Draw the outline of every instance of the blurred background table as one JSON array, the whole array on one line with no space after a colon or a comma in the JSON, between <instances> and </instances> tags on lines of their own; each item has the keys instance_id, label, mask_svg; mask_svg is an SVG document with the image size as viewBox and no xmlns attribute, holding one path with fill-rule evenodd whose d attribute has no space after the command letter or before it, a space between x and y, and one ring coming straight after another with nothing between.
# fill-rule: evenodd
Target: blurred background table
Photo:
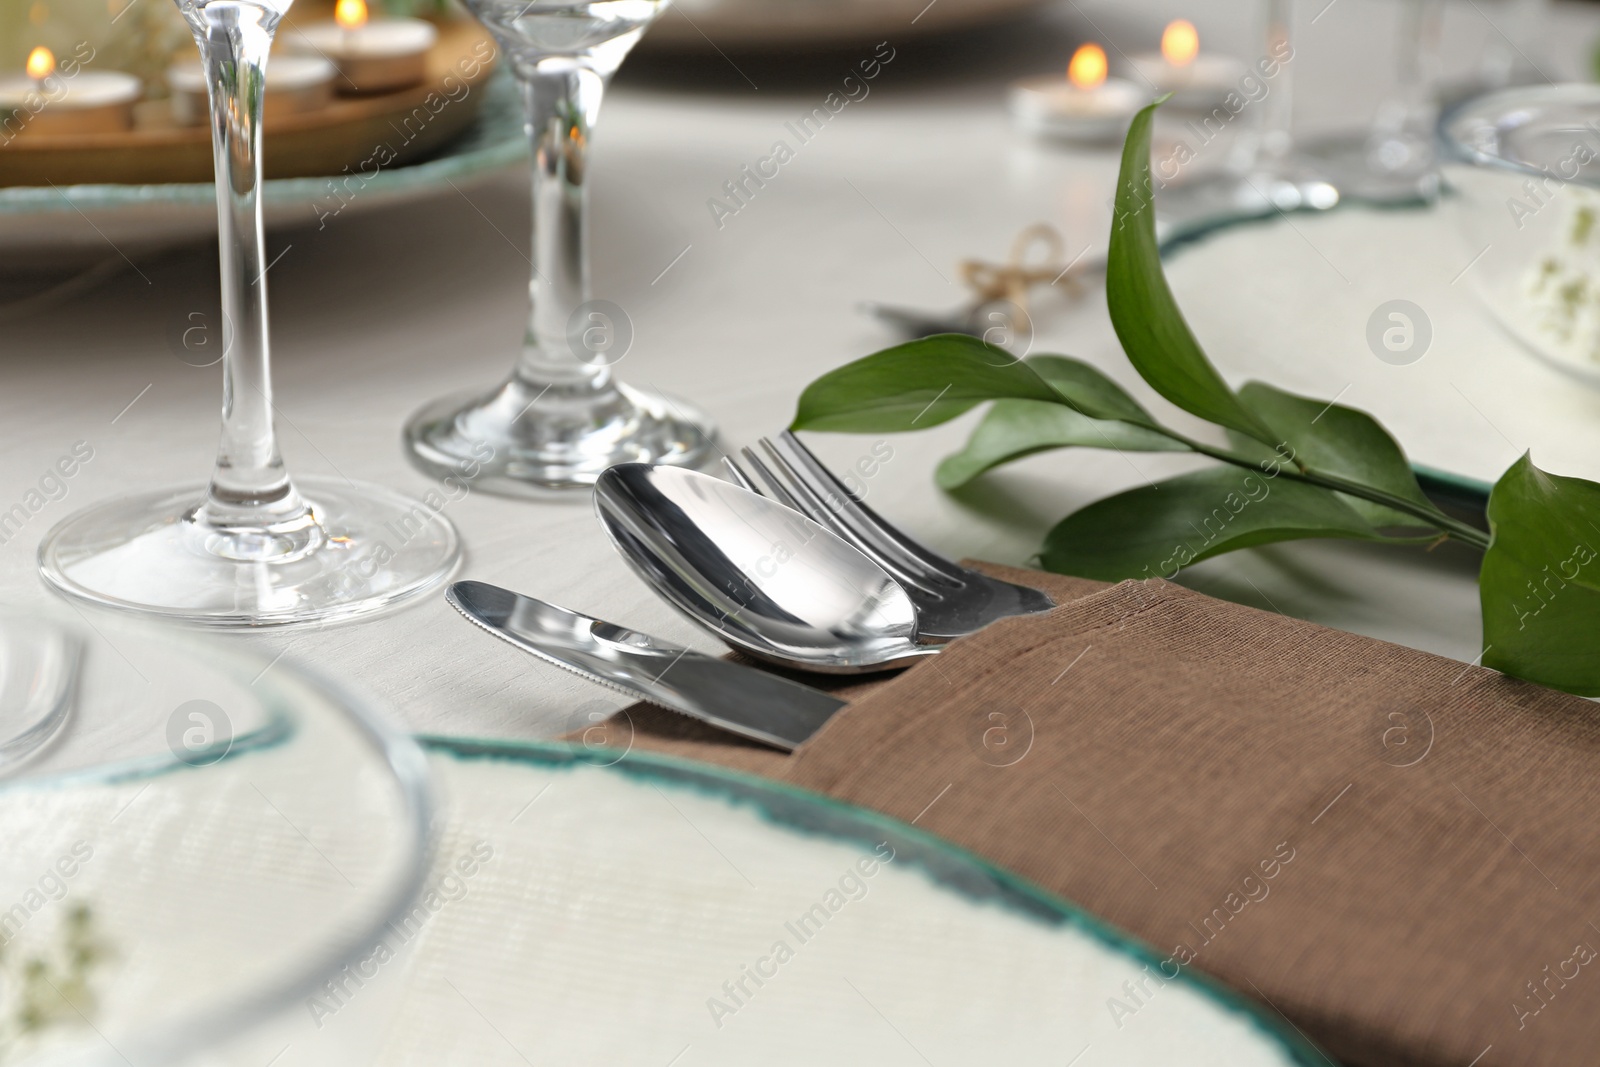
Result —
<instances>
[{"instance_id":1,"label":"blurred background table","mask_svg":"<svg viewBox=\"0 0 1600 1067\"><path fill-rule=\"evenodd\" d=\"M838 84L870 47L814 57L640 53L618 78L597 138L595 292L627 309L636 337L622 368L629 380L693 398L719 421L729 451L787 424L800 388L819 373L895 340L854 306L867 298L938 309L964 300L955 265L966 256L1002 259L1016 231L1043 219L1063 231L1070 255L1106 240L1116 152L1049 147L1014 130L1005 113L1005 84L1020 75L1062 69L1077 42L1095 37L1127 52L1151 49L1168 18L1195 19L1207 48L1249 57L1259 51L1255 5L1203 0L1130 4L1068 0L1017 22L940 39L900 41L866 99L849 105L736 215L717 224L706 203ZM402 206L338 217L270 237L279 428L291 470L375 481L420 494L430 483L403 459L399 426L419 403L442 392L497 381L521 335L529 223L525 167ZM215 445L218 367L194 368L174 356L170 339L193 311L215 313L215 246L210 243L127 257L108 245L115 277L49 306L0 308L0 512L20 500L78 440L93 446L94 459L0 548L0 601L65 609L40 585L33 550L47 528L81 505L129 488L189 482L208 469ZM410 729L484 736L548 737L616 699L481 635L435 595L401 612L355 625L232 637L372 690ZM1470 661L1480 650L1474 556L1451 546L1430 554L1326 542L1242 552L1197 566L1180 579L1206 592ZM932 485L932 466L965 437L967 421L892 442L895 455L868 484L870 502L947 554L1021 563L1060 516L1100 496L1185 467L1183 458L1060 451L1026 461L973 490L1012 501L1006 522L982 518ZM475 493L447 507L468 546L464 573L714 652L716 646L646 590L602 537L587 495L534 504ZM1302 3L1296 17L1296 129L1308 134L1365 123L1391 82L1397 4L1378 0ZM1097 278L1081 301L1040 303L1034 351L1067 351L1135 382L1111 330ZM1207 285L1177 252L1170 267L1175 291L1223 368L1240 365L1226 350L1249 337L1253 279L1245 277L1231 307L1184 300ZM1600 11L1561 3L1551 8L1540 66L1555 78L1585 78ZM1477 55L1506 4L1446 4L1444 55ZM813 440L823 458L850 464L873 439L826 435ZM1461 331L1489 330L1488 319L1460 292ZM1330 284L1308 241L1306 294Z\"/></svg>"}]
</instances>

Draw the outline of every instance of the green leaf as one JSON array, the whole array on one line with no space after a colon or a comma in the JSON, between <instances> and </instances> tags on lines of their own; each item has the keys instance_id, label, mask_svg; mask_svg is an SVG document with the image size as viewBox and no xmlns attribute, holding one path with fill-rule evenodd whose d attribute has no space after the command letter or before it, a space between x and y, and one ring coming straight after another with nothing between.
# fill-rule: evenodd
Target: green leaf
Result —
<instances>
[{"instance_id":1,"label":"green leaf","mask_svg":"<svg viewBox=\"0 0 1600 1067\"><path fill-rule=\"evenodd\" d=\"M1062 396L1027 365L1003 350L966 335L944 334L915 340L877 352L829 372L812 382L803 392L791 428L844 432L894 432L924 429L953 419L985 400L1009 398L1062 402Z\"/></svg>"},{"instance_id":2,"label":"green leaf","mask_svg":"<svg viewBox=\"0 0 1600 1067\"><path fill-rule=\"evenodd\" d=\"M1037 355L1024 361L1047 382L1076 410L1094 419L1123 421L1154 429L1157 425L1147 411L1117 383L1092 365L1073 358L1059 355Z\"/></svg>"},{"instance_id":3,"label":"green leaf","mask_svg":"<svg viewBox=\"0 0 1600 1067\"><path fill-rule=\"evenodd\" d=\"M1291 459L1301 468L1369 486L1414 503L1443 518L1443 513L1425 496L1400 446L1374 418L1359 410L1293 394L1260 382L1247 382L1239 391L1239 399L1250 408L1290 452L1278 459ZM1418 526L1421 520L1379 504L1351 497L1348 502L1369 521L1380 526Z\"/></svg>"},{"instance_id":4,"label":"green leaf","mask_svg":"<svg viewBox=\"0 0 1600 1067\"><path fill-rule=\"evenodd\" d=\"M1526 453L1495 483L1488 506L1492 540L1480 572L1480 596L1485 646L1483 664L1502 672L1581 695L1600 696L1600 484L1581 479L1551 475L1536 468Z\"/></svg>"},{"instance_id":5,"label":"green leaf","mask_svg":"<svg viewBox=\"0 0 1600 1067\"><path fill-rule=\"evenodd\" d=\"M1045 570L1112 581L1130 578L1168 577L1187 564L1242 548L1274 542L1315 537L1415 543L1426 538L1394 538L1380 533L1350 505L1345 495L1256 471L1224 466L1194 472L1125 492L1093 503L1065 518L1048 533L1041 555Z\"/></svg>"},{"instance_id":6,"label":"green leaf","mask_svg":"<svg viewBox=\"0 0 1600 1067\"><path fill-rule=\"evenodd\" d=\"M1188 447L1156 431L1118 421L1092 419L1071 408L1060 404L1026 400L999 400L987 411L962 450L943 459L935 476L940 487L948 490L960 487L991 468L1040 451L1073 446L1147 452L1158 451L1187 451Z\"/></svg>"},{"instance_id":7,"label":"green leaf","mask_svg":"<svg viewBox=\"0 0 1600 1067\"><path fill-rule=\"evenodd\" d=\"M1235 395L1208 360L1187 325L1165 280L1156 239L1150 161L1151 124L1156 105L1150 105L1136 115L1125 142L1118 182L1108 256L1106 288L1110 316L1122 346L1141 376L1163 397L1192 414L1271 445L1276 443L1271 433Z\"/></svg>"}]
</instances>

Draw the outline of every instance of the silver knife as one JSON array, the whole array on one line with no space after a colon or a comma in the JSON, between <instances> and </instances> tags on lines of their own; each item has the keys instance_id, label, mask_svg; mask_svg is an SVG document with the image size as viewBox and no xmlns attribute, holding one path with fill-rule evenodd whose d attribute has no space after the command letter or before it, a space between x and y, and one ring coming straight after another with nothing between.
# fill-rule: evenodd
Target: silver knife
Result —
<instances>
[{"instance_id":1,"label":"silver knife","mask_svg":"<svg viewBox=\"0 0 1600 1067\"><path fill-rule=\"evenodd\" d=\"M640 633L483 582L463 581L451 584L445 599L469 620L498 637L546 661L593 681L747 738L790 752L810 737L846 702L827 693L744 665L707 656Z\"/></svg>"}]
</instances>

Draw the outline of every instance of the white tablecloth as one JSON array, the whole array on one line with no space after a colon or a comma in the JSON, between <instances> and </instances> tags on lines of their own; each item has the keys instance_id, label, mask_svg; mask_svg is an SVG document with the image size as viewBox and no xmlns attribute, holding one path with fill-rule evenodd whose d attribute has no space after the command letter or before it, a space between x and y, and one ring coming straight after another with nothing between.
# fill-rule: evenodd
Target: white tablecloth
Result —
<instances>
[{"instance_id":1,"label":"white tablecloth","mask_svg":"<svg viewBox=\"0 0 1600 1067\"><path fill-rule=\"evenodd\" d=\"M628 309L637 339L618 369L627 378L692 397L719 419L729 449L784 426L800 387L824 370L888 344L892 337L851 308L866 297L939 308L960 301L955 263L969 254L1002 259L1016 230L1041 219L1058 225L1074 253L1105 240L1115 153L1042 147L1010 129L1003 107L1005 79L1064 61L1074 34L1106 36L1123 51L1152 45L1166 16L1188 13L1216 46L1250 55L1252 12L1217 3L1068 4L1053 28L997 37L976 57L903 43L865 100L850 105L735 216L718 228L705 202L834 88L845 68L770 79L753 64L725 90L677 90L626 78L607 103L594 155L595 291ZM420 493L429 483L403 459L398 429L410 411L437 394L499 379L519 338L528 262L525 177L515 174L403 209L275 235L271 273L279 428L290 469L378 481ZM0 324L0 512L22 498L59 456L88 441L95 457L0 550L0 600L25 608L52 602L34 571L37 538L73 509L128 488L203 481L215 446L220 373L174 359L167 336L189 312L215 307L214 252L203 248L147 259L100 288L47 312ZM475 735L550 736L585 702L618 700L482 635L434 596L388 617L307 633L281 632L236 637L366 686L407 728ZM1215 594L1470 660L1480 647L1473 555L1449 548L1430 554L1310 542L1239 554L1195 567L1183 580ZM894 457L868 485L871 502L946 553L1021 563L1037 549L1045 529L1075 507L1185 465L1183 458L1069 451L1035 458L976 487L969 499L994 506L985 517L933 487L931 469L966 434L967 422L893 440ZM447 509L469 549L463 572L710 651L718 647L648 592L610 549L584 496L538 504L474 494ZM1320 258L1303 250L1291 269L1221 278L1207 263L1248 261L1222 244L1181 253L1171 267L1176 291L1223 365L1332 396L1344 382L1311 370L1318 331L1301 331L1287 347L1273 335L1344 287ZM1388 81L1394 3L1339 0L1300 11L1298 115L1305 129L1364 122ZM1097 291L1075 304L1041 304L1036 351L1069 351L1132 383ZM1544 63L1575 76L1600 21L1579 6L1558 8ZM1445 45L1462 67L1488 34L1483 5L1449 5ZM1465 302L1435 316L1436 344L1477 331ZM873 445L871 437L816 437L822 456L846 464ZM1274 256L1291 258L1297 234L1263 232ZM714 82L717 55L687 61ZM1333 217L1300 223L1319 242ZM1382 408L1380 396L1353 391L1346 400Z\"/></svg>"}]
</instances>

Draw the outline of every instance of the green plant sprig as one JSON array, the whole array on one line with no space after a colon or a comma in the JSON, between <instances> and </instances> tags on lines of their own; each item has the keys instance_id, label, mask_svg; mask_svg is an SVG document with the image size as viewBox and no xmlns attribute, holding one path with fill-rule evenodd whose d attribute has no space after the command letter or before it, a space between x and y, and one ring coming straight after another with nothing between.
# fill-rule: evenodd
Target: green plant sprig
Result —
<instances>
[{"instance_id":1,"label":"green plant sprig","mask_svg":"<svg viewBox=\"0 0 1600 1067\"><path fill-rule=\"evenodd\" d=\"M1191 563L1236 549L1302 538L1340 538L1421 546L1451 538L1484 552L1480 589L1487 667L1572 692L1600 696L1600 657L1592 649L1600 633L1600 484L1543 473L1525 455L1496 482L1488 506L1489 534L1442 511L1424 494L1401 447L1375 419L1358 409L1293 394L1256 380L1232 389L1205 356L1167 285L1155 236L1149 157L1153 104L1135 117L1123 148L1107 264L1107 306L1121 345L1136 371L1165 401L1222 429L1231 447L1217 447L1161 424L1119 385L1089 363L1057 354L1018 359L976 338L951 333L893 346L825 374L804 389L792 428L865 434L927 429L989 404L963 449L941 462L935 479L950 491L996 467L1036 453L1070 447L1194 453L1222 463L1097 500L1062 519L1047 535L1039 558L1048 570L1109 580L1171 575Z\"/></svg>"},{"instance_id":2,"label":"green plant sprig","mask_svg":"<svg viewBox=\"0 0 1600 1067\"><path fill-rule=\"evenodd\" d=\"M1436 528L1443 534L1485 551L1489 546L1490 538L1484 531L1436 510L1432 505L1419 505L1403 497L1357 482L1307 469L1286 469L1281 472L1281 476L1329 490L1360 498L1415 518L1423 525ZM1188 446L1190 450L1214 459L1247 468L1257 468L1257 462L1223 449L1215 448L1173 432L1173 439Z\"/></svg>"}]
</instances>

